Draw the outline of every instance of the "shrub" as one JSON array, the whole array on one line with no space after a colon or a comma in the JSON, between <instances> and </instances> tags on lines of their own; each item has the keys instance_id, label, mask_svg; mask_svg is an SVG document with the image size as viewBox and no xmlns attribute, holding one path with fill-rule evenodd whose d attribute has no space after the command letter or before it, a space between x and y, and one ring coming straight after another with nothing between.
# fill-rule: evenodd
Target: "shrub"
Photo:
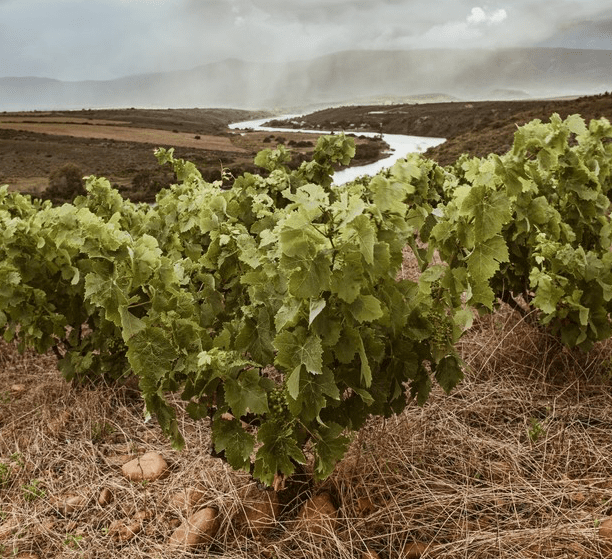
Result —
<instances>
[{"instance_id":1,"label":"shrub","mask_svg":"<svg viewBox=\"0 0 612 559\"><path fill-rule=\"evenodd\" d=\"M50 200L54 203L71 203L77 195L86 195L86 191L84 187L82 170L75 163L68 163L52 171L49 177L49 185L44 193L44 197Z\"/></svg>"}]
</instances>

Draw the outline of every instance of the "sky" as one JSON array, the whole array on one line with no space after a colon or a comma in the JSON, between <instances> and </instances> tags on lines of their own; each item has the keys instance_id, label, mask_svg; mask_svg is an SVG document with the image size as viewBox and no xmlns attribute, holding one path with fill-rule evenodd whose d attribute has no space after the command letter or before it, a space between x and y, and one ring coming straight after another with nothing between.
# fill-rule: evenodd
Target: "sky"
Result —
<instances>
[{"instance_id":1,"label":"sky","mask_svg":"<svg viewBox=\"0 0 612 559\"><path fill-rule=\"evenodd\" d=\"M357 49L473 48L489 49L538 45L575 22L612 17L611 0L492 0L486 4L461 0L244 0L0 0L0 77L38 76L70 81L112 79L133 74L187 69L228 58L236 58L251 61L273 61L307 59L337 51Z\"/></svg>"}]
</instances>

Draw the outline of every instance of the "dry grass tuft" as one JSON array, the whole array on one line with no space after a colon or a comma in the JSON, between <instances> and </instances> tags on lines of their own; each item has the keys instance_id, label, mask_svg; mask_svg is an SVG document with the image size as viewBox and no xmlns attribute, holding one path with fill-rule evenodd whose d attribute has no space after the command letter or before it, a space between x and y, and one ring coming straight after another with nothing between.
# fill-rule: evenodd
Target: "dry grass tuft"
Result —
<instances>
[{"instance_id":1,"label":"dry grass tuft","mask_svg":"<svg viewBox=\"0 0 612 559\"><path fill-rule=\"evenodd\" d=\"M19 355L11 344L0 345L0 465L0 557L31 553L38 557L113 558L155 558L221 556L225 558L354 558L373 550L383 559L406 557L473 558L602 558L609 554L598 534L598 524L612 514L612 402L609 383L612 342L600 344L589 354L569 350L506 307L492 315L481 317L458 346L468 369L464 382L450 396L436 389L425 407L410 406L404 413L389 420L372 419L356 437L346 457L326 483L308 489L283 508L274 526L254 533L245 522L245 495L258 493L249 477L208 456L210 435L207 423L180 416L188 444L182 453L173 451L154 422L144 423L142 399L127 387L76 388L64 383L51 356ZM167 547L171 533L184 519L203 506L217 508L222 523L213 546L182 553ZM152 483L133 483L121 476L121 463L149 451L159 451L170 464L170 476ZM328 493L338 513L309 527L298 513L308 495ZM118 524L135 527L131 539L119 542L108 530ZM112 496L111 502L97 501L105 488ZM184 496L193 488L197 490L192 502ZM67 509L66 500L72 497L77 506Z\"/></svg>"}]
</instances>

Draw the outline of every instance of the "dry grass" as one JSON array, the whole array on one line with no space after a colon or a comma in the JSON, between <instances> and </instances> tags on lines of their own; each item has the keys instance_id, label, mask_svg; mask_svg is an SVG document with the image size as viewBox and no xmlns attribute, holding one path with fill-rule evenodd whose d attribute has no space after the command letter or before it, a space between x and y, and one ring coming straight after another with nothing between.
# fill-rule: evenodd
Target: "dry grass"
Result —
<instances>
[{"instance_id":1,"label":"dry grass","mask_svg":"<svg viewBox=\"0 0 612 559\"><path fill-rule=\"evenodd\" d=\"M0 128L54 135L67 136L82 138L105 139L119 141L145 143L155 145L196 148L216 151L240 153L246 151L231 142L227 137L208 135L199 135L196 139L193 133L179 132L172 132L158 129L111 125L106 122L102 124L90 125L88 121L82 122L66 121L62 122L21 119L17 122L4 122L0 119Z\"/></svg>"},{"instance_id":2,"label":"dry grass","mask_svg":"<svg viewBox=\"0 0 612 559\"><path fill-rule=\"evenodd\" d=\"M588 354L570 351L505 308L490 316L480 318L458 347L469 368L465 381L449 397L436 389L425 407L410 406L403 414L390 420L372 419L356 437L349 452L328 481L308 491L329 492L340 510L336 526L322 525L319 535L297 524L297 503L307 495L299 496L286 507L275 527L265 538L255 539L236 521L242 508L241 496L251 480L208 455L210 440L207 423L182 419L188 447L180 453L172 450L155 424L144 422L141 398L128 387L72 388L61 379L50 356L19 355L11 345L0 346L0 460L10 472L0 492L0 547L6 557L27 553L42 557L109 558L148 558L221 556L227 558L360 558L366 549L377 551L382 559L398 558L416 541L430 546L421 557L460 558L608 558L596 526L612 512L612 402L608 380L612 343L601 344ZM205 492L201 505L217 507L223 523L213 546L192 552L173 552L166 544L174 528L190 511L177 505L173 497L183 489L198 486ZM151 450L160 451L170 464L170 476L151 483L131 483L121 475L121 461ZM143 529L129 542L115 542L106 532L114 520L131 520L141 511ZM62 515L57 501L68 494L83 495L88 503L71 514ZM96 500L104 487L115 495L111 505L101 507Z\"/></svg>"}]
</instances>

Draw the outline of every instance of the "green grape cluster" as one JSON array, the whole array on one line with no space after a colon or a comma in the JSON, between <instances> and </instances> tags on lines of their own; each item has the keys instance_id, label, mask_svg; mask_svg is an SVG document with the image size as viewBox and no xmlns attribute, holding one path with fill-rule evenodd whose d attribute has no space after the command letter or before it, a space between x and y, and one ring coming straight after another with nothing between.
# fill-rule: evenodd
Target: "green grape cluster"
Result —
<instances>
[{"instance_id":1,"label":"green grape cluster","mask_svg":"<svg viewBox=\"0 0 612 559\"><path fill-rule=\"evenodd\" d=\"M428 313L428 320L432 329L432 333L431 342L435 352L447 352L447 349L452 345L453 339L453 326L448 316L438 307L432 307Z\"/></svg>"},{"instance_id":2,"label":"green grape cluster","mask_svg":"<svg viewBox=\"0 0 612 559\"><path fill-rule=\"evenodd\" d=\"M282 420L287 419L288 413L288 407L286 398L285 385L275 387L272 391L268 393L268 406L271 418L277 420Z\"/></svg>"}]
</instances>

